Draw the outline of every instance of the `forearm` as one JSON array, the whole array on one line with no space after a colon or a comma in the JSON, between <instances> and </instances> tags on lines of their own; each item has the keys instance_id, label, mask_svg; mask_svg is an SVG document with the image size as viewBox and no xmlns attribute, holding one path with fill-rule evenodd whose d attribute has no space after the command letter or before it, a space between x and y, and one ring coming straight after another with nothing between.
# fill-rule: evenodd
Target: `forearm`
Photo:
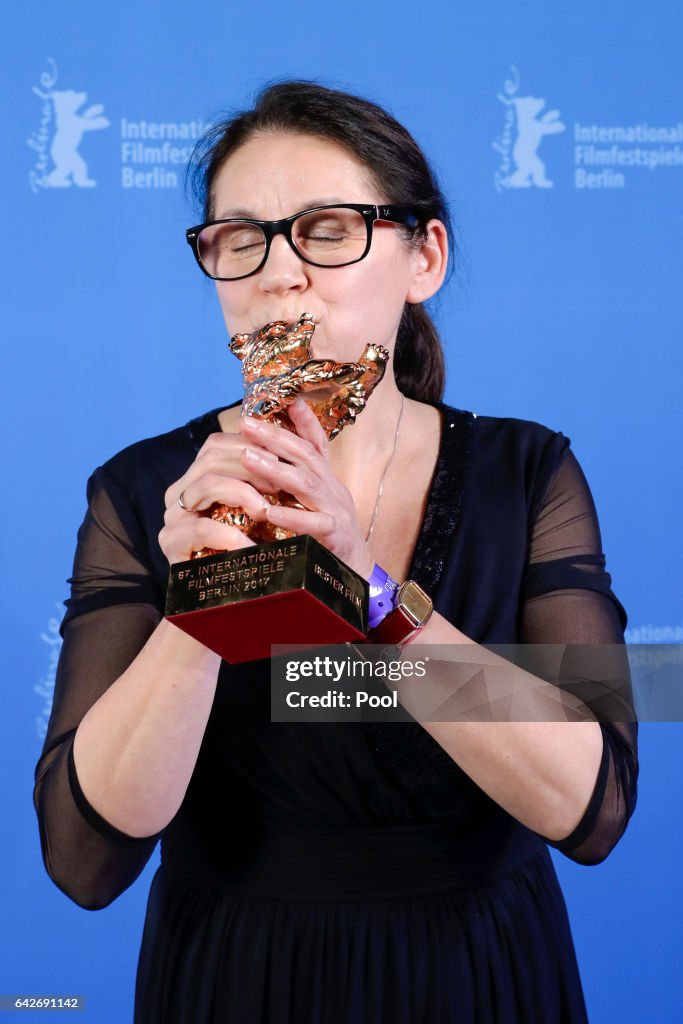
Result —
<instances>
[{"instance_id":1,"label":"forearm","mask_svg":"<svg viewBox=\"0 0 683 1024\"><path fill-rule=\"evenodd\" d=\"M213 703L220 661L219 657L163 619L131 665L106 691L84 716L75 734L73 756L79 783L88 801L112 825L130 836L148 836L162 830L174 816L181 804L195 765Z\"/></svg>"},{"instance_id":2,"label":"forearm","mask_svg":"<svg viewBox=\"0 0 683 1024\"><path fill-rule=\"evenodd\" d=\"M514 705L501 700L501 707L514 707L516 720L496 720L495 708L476 707L470 717L489 717L495 720L467 720L471 713L463 700L461 715L453 683L458 673L443 672L446 683L438 679L439 666L433 661L426 678L402 689L401 699L407 708L476 784L519 821L550 840L559 840L570 834L581 818L589 802L598 775L603 745L601 728L589 710L578 700L559 693L557 687L504 660L471 640L436 613L418 638L419 645L470 645L483 654L477 687L481 695L502 696L499 679L509 680L509 693L514 693ZM430 703L435 708L449 698L448 707L453 712L430 715L432 722L419 713ZM469 673L473 679L477 670L475 652L468 651ZM492 686L483 682L486 671L496 683ZM449 655L456 660L458 648L452 647ZM409 644L404 655L412 658ZM424 682L430 694L425 701ZM551 720L565 715L569 720Z\"/></svg>"}]
</instances>

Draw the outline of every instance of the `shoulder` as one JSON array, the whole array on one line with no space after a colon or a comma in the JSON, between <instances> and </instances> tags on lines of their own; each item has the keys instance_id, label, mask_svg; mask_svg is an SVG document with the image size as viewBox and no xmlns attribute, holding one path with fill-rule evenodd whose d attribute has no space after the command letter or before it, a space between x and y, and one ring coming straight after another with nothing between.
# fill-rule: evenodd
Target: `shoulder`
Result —
<instances>
[{"instance_id":1,"label":"shoulder","mask_svg":"<svg viewBox=\"0 0 683 1024\"><path fill-rule=\"evenodd\" d=\"M525 496L527 508L531 510L537 506L552 478L570 449L570 439L564 432L537 421L517 417L486 415L441 404L445 424L460 425L462 435L468 437L468 476L478 484L485 479L500 492L505 491L520 493Z\"/></svg>"},{"instance_id":2,"label":"shoulder","mask_svg":"<svg viewBox=\"0 0 683 1024\"><path fill-rule=\"evenodd\" d=\"M516 417L473 414L475 418L476 429L480 435L488 441L495 441L500 444L530 449L535 448L542 448L555 439L563 438L565 442L569 443L568 437L561 431L538 421Z\"/></svg>"},{"instance_id":3,"label":"shoulder","mask_svg":"<svg viewBox=\"0 0 683 1024\"><path fill-rule=\"evenodd\" d=\"M570 445L570 439L564 432L534 420L515 417L488 415L462 409L443 403L438 403L444 414L446 420L454 423L469 421L472 440L479 447L491 452L511 455L516 452L532 456L549 448L565 451Z\"/></svg>"},{"instance_id":4,"label":"shoulder","mask_svg":"<svg viewBox=\"0 0 683 1024\"><path fill-rule=\"evenodd\" d=\"M148 495L151 490L164 492L171 483L184 473L194 459L209 435L220 430L218 418L219 408L200 414L182 425L154 436L141 439L125 447L104 462L95 472L93 476L113 483L124 491L129 499L134 501L143 492Z\"/></svg>"}]
</instances>

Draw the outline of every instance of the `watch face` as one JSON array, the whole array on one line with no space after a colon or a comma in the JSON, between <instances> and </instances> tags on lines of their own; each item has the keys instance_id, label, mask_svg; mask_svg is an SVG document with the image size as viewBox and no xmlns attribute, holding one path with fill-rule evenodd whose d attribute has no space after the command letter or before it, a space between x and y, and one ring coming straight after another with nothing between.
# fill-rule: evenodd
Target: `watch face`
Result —
<instances>
[{"instance_id":1,"label":"watch face","mask_svg":"<svg viewBox=\"0 0 683 1024\"><path fill-rule=\"evenodd\" d=\"M430 598L415 581L410 580L404 583L399 593L398 604L414 621L416 625L424 625L432 613L433 605Z\"/></svg>"}]
</instances>

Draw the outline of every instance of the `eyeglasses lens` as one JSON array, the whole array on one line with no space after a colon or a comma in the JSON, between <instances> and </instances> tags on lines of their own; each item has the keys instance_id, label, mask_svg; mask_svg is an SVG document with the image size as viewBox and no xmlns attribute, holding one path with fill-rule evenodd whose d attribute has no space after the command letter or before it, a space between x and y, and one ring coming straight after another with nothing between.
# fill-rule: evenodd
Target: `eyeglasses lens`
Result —
<instances>
[{"instance_id":1,"label":"eyeglasses lens","mask_svg":"<svg viewBox=\"0 0 683 1024\"><path fill-rule=\"evenodd\" d=\"M356 261L362 256L367 244L367 228L363 216L356 211L341 207L305 213L292 224L292 237L295 247L304 258L319 266L340 266ZM202 230L198 238L199 253L203 266L212 277L227 279L242 277L254 271L262 261L266 243L265 235L260 227L249 222L234 222L210 225Z\"/></svg>"}]
</instances>

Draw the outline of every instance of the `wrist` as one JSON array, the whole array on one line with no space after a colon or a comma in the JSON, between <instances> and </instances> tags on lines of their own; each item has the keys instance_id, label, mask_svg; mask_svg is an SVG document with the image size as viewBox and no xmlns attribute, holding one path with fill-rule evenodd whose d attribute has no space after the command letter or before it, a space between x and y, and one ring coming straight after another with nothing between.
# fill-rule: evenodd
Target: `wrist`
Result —
<instances>
[{"instance_id":1,"label":"wrist","mask_svg":"<svg viewBox=\"0 0 683 1024\"><path fill-rule=\"evenodd\" d=\"M394 600L394 606L387 615L382 618L374 628L370 628L367 637L367 643L384 645L390 644L402 647L416 638L428 623L433 611L433 604L431 599L414 580L408 580L400 586Z\"/></svg>"},{"instance_id":2,"label":"wrist","mask_svg":"<svg viewBox=\"0 0 683 1024\"><path fill-rule=\"evenodd\" d=\"M377 627L394 609L399 586L380 565L374 564L371 575L368 579L369 589L368 628L371 630Z\"/></svg>"}]
</instances>

